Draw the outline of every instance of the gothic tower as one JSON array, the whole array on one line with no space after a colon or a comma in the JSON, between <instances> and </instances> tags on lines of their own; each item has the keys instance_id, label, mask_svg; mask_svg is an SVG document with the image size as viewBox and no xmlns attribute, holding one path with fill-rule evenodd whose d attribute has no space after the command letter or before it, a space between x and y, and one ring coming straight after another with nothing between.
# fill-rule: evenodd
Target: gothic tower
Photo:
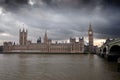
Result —
<instances>
[{"instance_id":1,"label":"gothic tower","mask_svg":"<svg viewBox=\"0 0 120 80\"><path fill-rule=\"evenodd\" d=\"M44 39L44 40L45 45L48 41L47 32L45 32Z\"/></svg>"},{"instance_id":2,"label":"gothic tower","mask_svg":"<svg viewBox=\"0 0 120 80\"><path fill-rule=\"evenodd\" d=\"M19 44L22 45L26 45L27 43L27 29L26 32L23 28L22 32L20 28L19 33Z\"/></svg>"},{"instance_id":3,"label":"gothic tower","mask_svg":"<svg viewBox=\"0 0 120 80\"><path fill-rule=\"evenodd\" d=\"M88 32L89 44L89 52L92 53L93 51L93 32L91 24L90 23Z\"/></svg>"}]
</instances>

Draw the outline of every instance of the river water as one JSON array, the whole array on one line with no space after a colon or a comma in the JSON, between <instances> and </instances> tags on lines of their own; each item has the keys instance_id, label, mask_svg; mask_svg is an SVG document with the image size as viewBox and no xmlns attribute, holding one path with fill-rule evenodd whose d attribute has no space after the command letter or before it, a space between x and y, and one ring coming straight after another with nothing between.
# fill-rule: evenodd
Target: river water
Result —
<instances>
[{"instance_id":1,"label":"river water","mask_svg":"<svg viewBox=\"0 0 120 80\"><path fill-rule=\"evenodd\" d=\"M120 80L120 73L118 72L117 71L117 63L115 62L109 62L103 59L96 55L92 55L88 54L89 55L80 54L82 55L76 54L78 55L74 55L66 54L68 55L62 54L50 54L52 55L46 54L47 55L43 54L0 54L0 80Z\"/></svg>"}]
</instances>

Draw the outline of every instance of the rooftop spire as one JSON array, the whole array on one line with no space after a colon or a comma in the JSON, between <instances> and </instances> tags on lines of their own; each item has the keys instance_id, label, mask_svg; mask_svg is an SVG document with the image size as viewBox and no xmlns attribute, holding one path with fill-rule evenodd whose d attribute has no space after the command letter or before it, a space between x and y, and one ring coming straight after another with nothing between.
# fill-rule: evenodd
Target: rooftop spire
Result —
<instances>
[{"instance_id":1,"label":"rooftop spire","mask_svg":"<svg viewBox=\"0 0 120 80\"><path fill-rule=\"evenodd\" d=\"M90 22L89 26L89 30L92 31L92 24Z\"/></svg>"},{"instance_id":2,"label":"rooftop spire","mask_svg":"<svg viewBox=\"0 0 120 80\"><path fill-rule=\"evenodd\" d=\"M45 37L47 37L47 31L45 31Z\"/></svg>"},{"instance_id":3,"label":"rooftop spire","mask_svg":"<svg viewBox=\"0 0 120 80\"><path fill-rule=\"evenodd\" d=\"M48 39L47 35L47 31L45 31L44 39L44 43L47 43Z\"/></svg>"}]
</instances>

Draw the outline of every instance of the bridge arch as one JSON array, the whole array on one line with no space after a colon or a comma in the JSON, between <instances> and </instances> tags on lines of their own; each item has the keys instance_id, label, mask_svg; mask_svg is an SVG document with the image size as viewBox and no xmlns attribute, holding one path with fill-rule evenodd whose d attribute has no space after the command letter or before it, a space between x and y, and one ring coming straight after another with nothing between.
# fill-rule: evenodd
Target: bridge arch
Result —
<instances>
[{"instance_id":1,"label":"bridge arch","mask_svg":"<svg viewBox=\"0 0 120 80\"><path fill-rule=\"evenodd\" d=\"M111 54L120 54L120 46L118 45L115 45L111 46L111 47L109 51Z\"/></svg>"}]
</instances>

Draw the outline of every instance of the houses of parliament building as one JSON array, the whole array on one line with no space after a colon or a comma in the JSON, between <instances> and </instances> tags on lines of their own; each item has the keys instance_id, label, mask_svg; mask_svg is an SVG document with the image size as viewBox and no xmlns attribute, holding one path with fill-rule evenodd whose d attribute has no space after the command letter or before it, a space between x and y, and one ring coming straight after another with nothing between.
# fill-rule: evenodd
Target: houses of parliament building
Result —
<instances>
[{"instance_id":1,"label":"houses of parliament building","mask_svg":"<svg viewBox=\"0 0 120 80\"><path fill-rule=\"evenodd\" d=\"M4 52L32 52L47 53L84 53L84 40L83 36L82 38L78 38L80 39L76 42L76 38L71 38L69 39L69 43L53 43L51 39L48 38L47 32L45 32L44 38L44 42L41 42L41 38L40 37L37 41L37 43L33 43L27 39L28 35L28 31L23 29L24 30L19 30L19 45L14 44L16 43L10 42L4 42L3 51ZM88 31L89 41L89 48L91 51L93 44L93 32L91 26L91 24Z\"/></svg>"}]
</instances>

